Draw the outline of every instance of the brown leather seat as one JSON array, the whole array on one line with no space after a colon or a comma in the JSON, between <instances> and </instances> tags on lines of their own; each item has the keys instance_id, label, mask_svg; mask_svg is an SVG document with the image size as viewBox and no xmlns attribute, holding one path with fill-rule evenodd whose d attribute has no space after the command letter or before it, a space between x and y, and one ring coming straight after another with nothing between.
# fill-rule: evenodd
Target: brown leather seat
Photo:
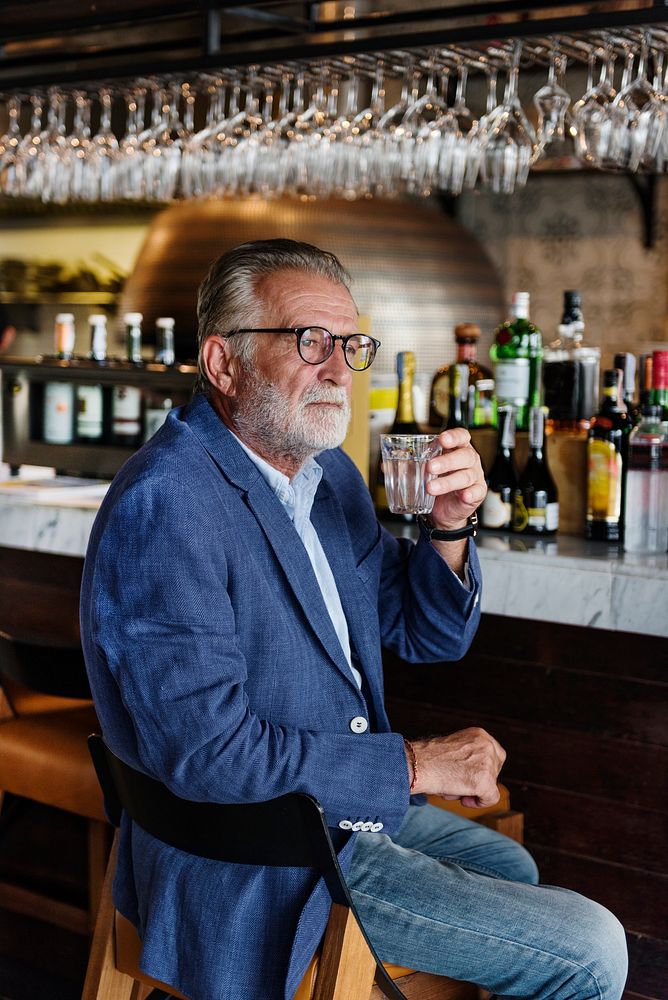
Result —
<instances>
[{"instance_id":1,"label":"brown leather seat","mask_svg":"<svg viewBox=\"0 0 668 1000\"><path fill-rule=\"evenodd\" d=\"M88 905L85 909L8 882L0 882L0 898L5 909L15 910L87 935L93 928L103 881L110 839L110 829L105 816L102 796L87 748L87 736L99 727L88 689L80 646L57 643L51 645L42 636L39 642L20 640L0 632L0 680L3 696L0 706L0 808L6 793L79 815L87 821L89 893ZM63 677L63 696L58 694L59 677ZM53 676L43 677L46 668Z\"/></svg>"}]
</instances>

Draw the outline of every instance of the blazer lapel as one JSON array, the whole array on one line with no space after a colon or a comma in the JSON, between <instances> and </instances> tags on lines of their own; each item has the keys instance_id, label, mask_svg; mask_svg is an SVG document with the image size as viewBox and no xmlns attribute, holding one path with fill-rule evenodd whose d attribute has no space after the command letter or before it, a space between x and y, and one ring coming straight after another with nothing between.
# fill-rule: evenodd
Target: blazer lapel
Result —
<instances>
[{"instance_id":1,"label":"blazer lapel","mask_svg":"<svg viewBox=\"0 0 668 1000\"><path fill-rule=\"evenodd\" d=\"M285 574L287 581L304 613L305 622L312 627L327 654L353 687L358 690L351 673L325 603L307 553L288 515L260 472L226 428L205 397L197 396L185 413L186 421L226 478L244 493L247 505L256 518Z\"/></svg>"}]
</instances>

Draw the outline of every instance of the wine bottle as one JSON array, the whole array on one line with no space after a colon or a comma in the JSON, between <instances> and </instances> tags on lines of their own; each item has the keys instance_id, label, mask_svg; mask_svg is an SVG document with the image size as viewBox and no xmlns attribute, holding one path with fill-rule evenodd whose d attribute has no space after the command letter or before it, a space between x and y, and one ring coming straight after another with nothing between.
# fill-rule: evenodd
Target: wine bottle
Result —
<instances>
[{"instance_id":1,"label":"wine bottle","mask_svg":"<svg viewBox=\"0 0 668 1000\"><path fill-rule=\"evenodd\" d=\"M589 539L617 542L623 540L623 514L625 502L629 436L632 429L632 423L626 411L620 408L618 403L621 374L616 368L604 371L603 384L603 397L599 411L591 422L587 443L587 510L584 536Z\"/></svg>"},{"instance_id":2,"label":"wine bottle","mask_svg":"<svg viewBox=\"0 0 668 1000\"><path fill-rule=\"evenodd\" d=\"M473 323L464 323L456 326L454 331L457 348L456 358L454 364L466 366L467 370L462 395L466 396L469 388L482 380L492 379L491 371L479 363L477 357L477 346L481 333L480 327ZM430 396L429 421L430 426L440 429L446 422L449 412L449 400L452 364L445 364L437 370L432 381ZM474 426L490 426L490 416L493 412L490 408L481 405L475 418Z\"/></svg>"},{"instance_id":3,"label":"wine bottle","mask_svg":"<svg viewBox=\"0 0 668 1000\"><path fill-rule=\"evenodd\" d=\"M156 349L155 358L156 362L161 363L167 366L171 366L175 364L174 332L175 320L171 317L160 317L156 319Z\"/></svg>"},{"instance_id":4,"label":"wine bottle","mask_svg":"<svg viewBox=\"0 0 668 1000\"><path fill-rule=\"evenodd\" d=\"M498 442L497 451L487 479L488 491L481 508L481 525L486 528L498 530L510 530L512 526L513 498L518 482L514 459L515 437L515 415L513 407L500 407L498 411Z\"/></svg>"},{"instance_id":5,"label":"wine bottle","mask_svg":"<svg viewBox=\"0 0 668 1000\"><path fill-rule=\"evenodd\" d=\"M444 426L448 429L467 426L467 417L466 408L468 396L468 368L466 364L457 363L450 366L450 386L448 416Z\"/></svg>"},{"instance_id":6,"label":"wine bottle","mask_svg":"<svg viewBox=\"0 0 668 1000\"><path fill-rule=\"evenodd\" d=\"M142 399L141 389L135 385L120 384L113 387L111 407L111 434L113 443L122 447L136 447L141 443L142 429L141 419ZM126 360L135 365L142 365L141 342L141 329L142 313L129 313L124 316L126 328Z\"/></svg>"},{"instance_id":7,"label":"wine bottle","mask_svg":"<svg viewBox=\"0 0 668 1000\"><path fill-rule=\"evenodd\" d=\"M639 404L635 400L635 389L636 357L630 352L620 352L614 355L613 367L623 373L622 384L622 403L634 426L640 422L642 415Z\"/></svg>"},{"instance_id":8,"label":"wine bottle","mask_svg":"<svg viewBox=\"0 0 668 1000\"><path fill-rule=\"evenodd\" d=\"M491 528L497 531L510 531L513 520L513 499L517 485L517 471L515 467L515 412L511 406L500 406L498 412L498 440L496 454L487 478L487 494L480 509L480 523L483 528Z\"/></svg>"},{"instance_id":9,"label":"wine bottle","mask_svg":"<svg viewBox=\"0 0 668 1000\"><path fill-rule=\"evenodd\" d=\"M74 440L75 417L75 393L73 383L64 381L50 381L45 383L42 408L43 440L51 444L69 444ZM55 356L62 361L69 361L74 357L75 335L74 315L70 313L60 313L55 316L54 333L54 342Z\"/></svg>"},{"instance_id":10,"label":"wine bottle","mask_svg":"<svg viewBox=\"0 0 668 1000\"><path fill-rule=\"evenodd\" d=\"M394 420L388 434L421 434L421 428L415 419L413 407L413 381L416 368L416 360L415 355L411 350L397 353L396 366L398 381L398 402ZM413 515L392 514L389 509L382 466L382 457L379 457L376 473L374 496L375 507L381 517L405 521L413 520Z\"/></svg>"},{"instance_id":11,"label":"wine bottle","mask_svg":"<svg viewBox=\"0 0 668 1000\"><path fill-rule=\"evenodd\" d=\"M529 292L518 292L513 296L510 317L496 329L494 342L490 349L490 356L494 364L497 401L499 405L513 405L516 411L516 425L519 430L527 430L531 391L535 394L537 381L531 370L535 372L540 355L540 330L529 321Z\"/></svg>"},{"instance_id":12,"label":"wine bottle","mask_svg":"<svg viewBox=\"0 0 668 1000\"><path fill-rule=\"evenodd\" d=\"M513 501L513 531L528 534L550 534L557 531L559 523L559 508L557 488L549 470L545 454L545 410L541 407L531 407L529 415L529 457L514 492Z\"/></svg>"},{"instance_id":13,"label":"wine bottle","mask_svg":"<svg viewBox=\"0 0 668 1000\"><path fill-rule=\"evenodd\" d=\"M76 435L78 439L86 441L102 441L104 434L103 422L104 402L104 394L103 385L98 384L78 384L76 390ZM102 366L106 362L107 340L106 316L102 314L93 314L89 316L90 338L90 347L89 358Z\"/></svg>"}]
</instances>

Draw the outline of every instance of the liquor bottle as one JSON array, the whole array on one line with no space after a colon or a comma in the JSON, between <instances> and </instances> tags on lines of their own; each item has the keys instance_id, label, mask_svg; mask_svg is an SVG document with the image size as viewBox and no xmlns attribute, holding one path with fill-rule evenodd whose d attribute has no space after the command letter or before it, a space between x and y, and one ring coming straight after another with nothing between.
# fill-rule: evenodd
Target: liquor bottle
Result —
<instances>
[{"instance_id":1,"label":"liquor bottle","mask_svg":"<svg viewBox=\"0 0 668 1000\"><path fill-rule=\"evenodd\" d=\"M652 355L652 382L651 401L652 405L657 405L661 407L661 419L663 422L668 421L668 350L655 350Z\"/></svg>"},{"instance_id":2,"label":"liquor bottle","mask_svg":"<svg viewBox=\"0 0 668 1000\"><path fill-rule=\"evenodd\" d=\"M413 381L416 368L416 360L415 355L411 350L397 353L396 360L396 367L398 379L398 402L394 420L388 434L421 434L420 426L415 419L413 407ZM412 515L392 514L389 510L382 467L382 457L379 456L374 493L374 503L379 514L384 518L405 521L413 520Z\"/></svg>"},{"instance_id":3,"label":"liquor bottle","mask_svg":"<svg viewBox=\"0 0 668 1000\"><path fill-rule=\"evenodd\" d=\"M487 479L488 491L481 508L481 527L498 530L510 530L512 526L513 500L518 481L514 459L515 437L515 415L513 407L499 407L498 412L498 445L496 454Z\"/></svg>"},{"instance_id":4,"label":"liquor bottle","mask_svg":"<svg viewBox=\"0 0 668 1000\"><path fill-rule=\"evenodd\" d=\"M148 441L164 423L172 407L172 398L164 393L156 392L147 392L145 396L144 419L144 442Z\"/></svg>"},{"instance_id":5,"label":"liquor bottle","mask_svg":"<svg viewBox=\"0 0 668 1000\"><path fill-rule=\"evenodd\" d=\"M60 313L56 315L54 329L55 351L56 357L62 360L68 360L73 359L75 343L75 330L74 315L70 313Z\"/></svg>"},{"instance_id":6,"label":"liquor bottle","mask_svg":"<svg viewBox=\"0 0 668 1000\"><path fill-rule=\"evenodd\" d=\"M61 381L45 382L42 407L42 435L45 442L55 444L70 444L74 438L75 400L74 386L71 382ZM74 357L75 335L74 315L70 313L60 313L55 316L54 331L54 348L56 357L60 360L69 361Z\"/></svg>"},{"instance_id":7,"label":"liquor bottle","mask_svg":"<svg viewBox=\"0 0 668 1000\"><path fill-rule=\"evenodd\" d=\"M136 447L141 443L142 421L142 396L140 387L127 384L120 384L113 387L111 405L111 437L113 443L122 447ZM141 344L141 313L129 313L124 316L126 331L126 360L135 365L142 365Z\"/></svg>"},{"instance_id":8,"label":"liquor bottle","mask_svg":"<svg viewBox=\"0 0 668 1000\"><path fill-rule=\"evenodd\" d=\"M652 405L651 399L653 380L653 358L652 354L640 354L639 375L639 401L641 407Z\"/></svg>"},{"instance_id":9,"label":"liquor bottle","mask_svg":"<svg viewBox=\"0 0 668 1000\"><path fill-rule=\"evenodd\" d=\"M102 385L98 384L79 384L76 388L76 438L87 441L102 441L104 434L103 423L104 401L104 391ZM102 314L93 314L89 316L90 339L90 359L102 365L106 362L107 337L106 316Z\"/></svg>"},{"instance_id":10,"label":"liquor bottle","mask_svg":"<svg viewBox=\"0 0 668 1000\"><path fill-rule=\"evenodd\" d=\"M541 407L531 407L529 417L529 457L513 494L513 519L512 528L514 532L545 535L556 532L559 524L559 507L557 487L551 475L545 456L545 410Z\"/></svg>"},{"instance_id":11,"label":"liquor bottle","mask_svg":"<svg viewBox=\"0 0 668 1000\"><path fill-rule=\"evenodd\" d=\"M478 381L492 379L492 372L477 361L477 346L481 333L480 327L473 323L464 323L456 326L454 330L457 352L454 364L466 364L468 371L465 386L467 395L469 386L475 386ZM435 428L440 428L444 426L449 413L450 373L452 365L446 364L438 369L432 381L430 396L429 425ZM482 405L479 408L478 418L486 422L481 424L476 423L472 426L486 426L491 409Z\"/></svg>"},{"instance_id":12,"label":"liquor bottle","mask_svg":"<svg viewBox=\"0 0 668 1000\"><path fill-rule=\"evenodd\" d=\"M450 384L448 416L444 426L448 429L467 426L467 401L468 379L468 368L466 364L457 363L450 366L449 378Z\"/></svg>"},{"instance_id":13,"label":"liquor bottle","mask_svg":"<svg viewBox=\"0 0 668 1000\"><path fill-rule=\"evenodd\" d=\"M614 355L613 367L623 373L622 384L622 397L623 407L629 415L635 427L640 421L642 415L639 404L635 402L635 386L636 358L632 353L621 352Z\"/></svg>"},{"instance_id":14,"label":"liquor bottle","mask_svg":"<svg viewBox=\"0 0 668 1000\"><path fill-rule=\"evenodd\" d=\"M603 397L598 414L592 419L587 442L587 508L585 534L588 539L618 542L623 539L623 515L625 500L629 437L632 427L628 414L618 406L620 374L616 368L604 371L603 384Z\"/></svg>"},{"instance_id":15,"label":"liquor bottle","mask_svg":"<svg viewBox=\"0 0 668 1000\"><path fill-rule=\"evenodd\" d=\"M624 549L630 552L663 553L668 549L668 443L661 422L661 411L659 406L648 406L643 409L640 422L631 433L629 441L629 457L624 512Z\"/></svg>"},{"instance_id":16,"label":"liquor bottle","mask_svg":"<svg viewBox=\"0 0 668 1000\"><path fill-rule=\"evenodd\" d=\"M536 339L532 340L532 335L540 336L540 332L529 320L529 292L518 292L513 297L509 318L495 330L495 339L490 349L490 355L495 367L495 375L496 393L498 405L511 405L515 407L517 430L527 430L530 399L532 356L535 369L538 353Z\"/></svg>"},{"instance_id":17,"label":"liquor bottle","mask_svg":"<svg viewBox=\"0 0 668 1000\"><path fill-rule=\"evenodd\" d=\"M552 429L576 431L587 430L591 418L598 408L598 389L600 365L600 349L583 345L585 324L582 309L580 292L568 289L564 294L564 303L561 321L557 329L557 337L545 350L543 369L543 378L545 402L549 411L549 425Z\"/></svg>"},{"instance_id":18,"label":"liquor bottle","mask_svg":"<svg viewBox=\"0 0 668 1000\"><path fill-rule=\"evenodd\" d=\"M134 364L142 364L142 332L141 325L143 316L140 312L125 314L124 320L126 331L126 356L127 360Z\"/></svg>"},{"instance_id":19,"label":"liquor bottle","mask_svg":"<svg viewBox=\"0 0 668 1000\"><path fill-rule=\"evenodd\" d=\"M175 362L174 337L174 333L175 319L171 317L160 317L156 319L156 349L155 358L156 362L169 366L173 366Z\"/></svg>"}]
</instances>

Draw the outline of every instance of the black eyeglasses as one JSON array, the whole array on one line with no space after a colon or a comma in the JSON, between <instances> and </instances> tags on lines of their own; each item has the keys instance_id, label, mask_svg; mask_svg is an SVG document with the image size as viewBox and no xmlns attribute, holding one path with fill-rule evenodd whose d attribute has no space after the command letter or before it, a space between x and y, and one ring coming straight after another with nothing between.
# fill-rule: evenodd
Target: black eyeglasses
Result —
<instances>
[{"instance_id":1,"label":"black eyeglasses","mask_svg":"<svg viewBox=\"0 0 668 1000\"><path fill-rule=\"evenodd\" d=\"M299 355L307 364L316 365L323 363L332 355L337 340L341 341L345 360L348 367L355 371L365 371L373 362L381 342L365 334L334 335L325 328L317 326L294 328L276 328L238 329L225 335L226 339L237 334L259 333L291 334L297 336L297 347Z\"/></svg>"}]
</instances>

